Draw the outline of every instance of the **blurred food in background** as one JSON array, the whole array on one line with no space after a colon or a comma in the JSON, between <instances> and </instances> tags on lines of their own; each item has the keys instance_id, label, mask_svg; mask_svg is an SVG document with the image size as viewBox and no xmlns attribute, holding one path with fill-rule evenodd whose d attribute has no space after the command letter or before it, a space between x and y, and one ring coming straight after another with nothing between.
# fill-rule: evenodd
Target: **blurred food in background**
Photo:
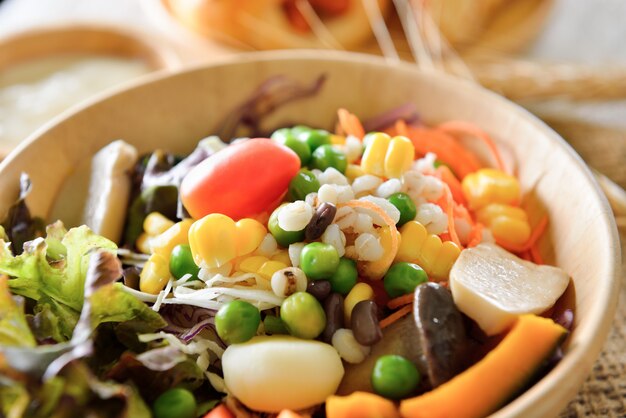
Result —
<instances>
[{"instance_id":1,"label":"blurred food in background","mask_svg":"<svg viewBox=\"0 0 626 418\"><path fill-rule=\"evenodd\" d=\"M30 134L46 122L73 106L98 93L161 68L176 66L177 58L168 51L157 47L149 40L123 30L106 27L67 25L24 32L4 39L0 43L0 159Z\"/></svg>"},{"instance_id":2,"label":"blurred food in background","mask_svg":"<svg viewBox=\"0 0 626 418\"><path fill-rule=\"evenodd\" d=\"M40 126L73 105L107 88L149 72L149 66L141 60L116 57L108 57L96 55L70 55L46 57L32 60L12 66L0 72L0 142L6 146L14 146Z\"/></svg>"},{"instance_id":3,"label":"blurred food in background","mask_svg":"<svg viewBox=\"0 0 626 418\"><path fill-rule=\"evenodd\" d=\"M378 14L385 15L390 5L390 0L234 0L230 1L210 0L159 0L176 19L189 28L200 33L228 43L254 49L309 48L348 48L355 47L371 37L370 19L367 8L375 9Z\"/></svg>"}]
</instances>

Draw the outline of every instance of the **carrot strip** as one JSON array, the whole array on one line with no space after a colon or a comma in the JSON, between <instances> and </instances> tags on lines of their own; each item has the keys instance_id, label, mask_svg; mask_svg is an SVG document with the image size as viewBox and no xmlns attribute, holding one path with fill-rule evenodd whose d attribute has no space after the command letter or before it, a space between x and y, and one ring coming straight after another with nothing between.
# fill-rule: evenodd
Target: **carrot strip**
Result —
<instances>
[{"instance_id":1,"label":"carrot strip","mask_svg":"<svg viewBox=\"0 0 626 418\"><path fill-rule=\"evenodd\" d=\"M461 204L466 205L466 200L462 190L461 183L452 172L448 166L442 165L435 170L435 176L448 185L452 193L453 197L456 202Z\"/></svg>"},{"instance_id":2,"label":"carrot strip","mask_svg":"<svg viewBox=\"0 0 626 418\"><path fill-rule=\"evenodd\" d=\"M393 313L382 320L381 320L379 324L381 329L383 329L410 313L414 308L411 306L404 306L404 307Z\"/></svg>"},{"instance_id":3,"label":"carrot strip","mask_svg":"<svg viewBox=\"0 0 626 418\"><path fill-rule=\"evenodd\" d=\"M395 126L396 132L394 136L400 135L401 136L408 136L407 123L403 120L401 119L396 121Z\"/></svg>"},{"instance_id":4,"label":"carrot strip","mask_svg":"<svg viewBox=\"0 0 626 418\"><path fill-rule=\"evenodd\" d=\"M387 304L387 307L391 309L395 309L401 306L406 305L412 303L414 299L414 295L413 293L409 293L395 298L390 300Z\"/></svg>"},{"instance_id":5,"label":"carrot strip","mask_svg":"<svg viewBox=\"0 0 626 418\"><path fill-rule=\"evenodd\" d=\"M481 140L488 148L495 160L498 168L503 171L506 171L506 168L499 152L495 144L486 132L472 124L464 121L456 120L452 120L439 125L437 128L445 132L453 134L458 133L473 136Z\"/></svg>"},{"instance_id":6,"label":"carrot strip","mask_svg":"<svg viewBox=\"0 0 626 418\"><path fill-rule=\"evenodd\" d=\"M469 247L473 247L481 243L482 239L482 234L484 227L481 223L476 223L473 228L469 239L468 246Z\"/></svg>"},{"instance_id":7,"label":"carrot strip","mask_svg":"<svg viewBox=\"0 0 626 418\"><path fill-rule=\"evenodd\" d=\"M473 154L460 145L454 137L442 131L435 130L418 127L406 126L407 131L406 136L413 142L415 149L417 155L424 155L431 152L437 155L437 158L443 161L450 166L455 173L461 178L472 172L476 171L481 168L481 164Z\"/></svg>"},{"instance_id":8,"label":"carrot strip","mask_svg":"<svg viewBox=\"0 0 626 418\"><path fill-rule=\"evenodd\" d=\"M341 108L338 111L338 117L340 125L345 134L354 136L361 139L365 136L365 132L363 127L360 121L356 116L345 109Z\"/></svg>"},{"instance_id":9,"label":"carrot strip","mask_svg":"<svg viewBox=\"0 0 626 418\"><path fill-rule=\"evenodd\" d=\"M399 246L398 231L395 223L391 217L382 209L377 205L368 201L356 200L352 200L345 203L336 205L339 207L346 206L357 208L363 208L371 210L375 212L379 215L390 229L391 237L391 251L384 254L382 259L375 261L378 263L391 265L397 253Z\"/></svg>"},{"instance_id":10,"label":"carrot strip","mask_svg":"<svg viewBox=\"0 0 626 418\"><path fill-rule=\"evenodd\" d=\"M454 201L450 190L447 184L445 188L444 186L444 191L446 199L446 206L445 210L448 217L448 231L450 235L451 240L458 246L462 249L463 247L460 242L456 229L454 221L454 211L453 213L454 205Z\"/></svg>"}]
</instances>

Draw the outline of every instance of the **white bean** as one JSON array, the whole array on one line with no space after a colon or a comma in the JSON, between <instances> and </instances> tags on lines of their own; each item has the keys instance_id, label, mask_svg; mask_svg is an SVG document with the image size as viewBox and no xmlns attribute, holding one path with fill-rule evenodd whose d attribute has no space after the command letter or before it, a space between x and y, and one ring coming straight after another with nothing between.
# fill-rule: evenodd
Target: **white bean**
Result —
<instances>
[{"instance_id":1,"label":"white bean","mask_svg":"<svg viewBox=\"0 0 626 418\"><path fill-rule=\"evenodd\" d=\"M375 261L381 258L384 254L384 250L377 237L370 233L363 233L357 237L354 244L356 249L357 259L365 261Z\"/></svg>"},{"instance_id":2,"label":"white bean","mask_svg":"<svg viewBox=\"0 0 626 418\"><path fill-rule=\"evenodd\" d=\"M361 196L365 194L368 194L373 191L383 183L382 179L376 176L368 174L358 177L353 181L352 186L353 191L356 196Z\"/></svg>"},{"instance_id":3,"label":"white bean","mask_svg":"<svg viewBox=\"0 0 626 418\"><path fill-rule=\"evenodd\" d=\"M400 192L402 188L402 185L400 179L393 178L381 184L376 190L375 195L382 198L387 198L393 194Z\"/></svg>"},{"instance_id":4,"label":"white bean","mask_svg":"<svg viewBox=\"0 0 626 418\"><path fill-rule=\"evenodd\" d=\"M448 222L448 217L439 206L432 203L425 203L417 207L417 212L415 220L416 220L426 227L428 233L438 235L446 231Z\"/></svg>"},{"instance_id":5,"label":"white bean","mask_svg":"<svg viewBox=\"0 0 626 418\"><path fill-rule=\"evenodd\" d=\"M322 184L332 184L346 186L349 184L347 178L343 174L333 167L329 167L323 172L318 176L318 181Z\"/></svg>"},{"instance_id":6,"label":"white bean","mask_svg":"<svg viewBox=\"0 0 626 418\"><path fill-rule=\"evenodd\" d=\"M352 189L349 185L345 185L347 186L335 186L337 191L337 202L338 204L347 202L354 199L354 193Z\"/></svg>"},{"instance_id":7,"label":"white bean","mask_svg":"<svg viewBox=\"0 0 626 418\"><path fill-rule=\"evenodd\" d=\"M364 196L358 200L366 201L374 204L378 206L392 219L394 223L398 222L400 218L400 211L391 203L387 200L379 197L371 196ZM357 212L366 213L373 217L372 218L375 224L381 226L386 225L386 223L379 214L371 210L362 208L357 208Z\"/></svg>"},{"instance_id":8,"label":"white bean","mask_svg":"<svg viewBox=\"0 0 626 418\"><path fill-rule=\"evenodd\" d=\"M299 267L300 261L300 255L305 245L304 243L298 242L299 243L294 243L290 245L289 244L288 252L291 263L293 267Z\"/></svg>"},{"instance_id":9,"label":"white bean","mask_svg":"<svg viewBox=\"0 0 626 418\"><path fill-rule=\"evenodd\" d=\"M271 233L267 233L264 237L256 251L258 255L269 257L275 253L278 248L278 245L275 239Z\"/></svg>"},{"instance_id":10,"label":"white bean","mask_svg":"<svg viewBox=\"0 0 626 418\"><path fill-rule=\"evenodd\" d=\"M297 202L290 203L281 208L278 213L278 226L285 231L300 231L305 228L313 217L314 211L311 205L303 201L295 201Z\"/></svg>"},{"instance_id":11,"label":"white bean","mask_svg":"<svg viewBox=\"0 0 626 418\"><path fill-rule=\"evenodd\" d=\"M372 217L367 214L363 213L358 213L356 221L354 224L354 232L358 233L358 234L366 232L374 232L374 226Z\"/></svg>"},{"instance_id":12,"label":"white bean","mask_svg":"<svg viewBox=\"0 0 626 418\"><path fill-rule=\"evenodd\" d=\"M287 297L297 292L302 292L306 291L307 285L307 279L305 274L301 269L294 267L289 267L276 271L271 278L271 287L273 292L280 297Z\"/></svg>"},{"instance_id":13,"label":"white bean","mask_svg":"<svg viewBox=\"0 0 626 418\"><path fill-rule=\"evenodd\" d=\"M357 219L357 215L356 211L352 208L347 206L343 206L338 209L333 222L337 224L340 229L344 230L353 227Z\"/></svg>"},{"instance_id":14,"label":"white bean","mask_svg":"<svg viewBox=\"0 0 626 418\"><path fill-rule=\"evenodd\" d=\"M346 238L343 232L342 232L337 224L330 224L323 233L321 237L321 241L327 244L332 245L337 251L341 258L345 253Z\"/></svg>"},{"instance_id":15,"label":"white bean","mask_svg":"<svg viewBox=\"0 0 626 418\"><path fill-rule=\"evenodd\" d=\"M360 140L354 136L348 135L345 142L344 149L348 163L354 163L357 159L361 157L363 150L363 146Z\"/></svg>"},{"instance_id":16,"label":"white bean","mask_svg":"<svg viewBox=\"0 0 626 418\"><path fill-rule=\"evenodd\" d=\"M318 191L318 199L320 203L327 202L336 205L338 197L338 192L335 186L326 184L323 184Z\"/></svg>"},{"instance_id":17,"label":"white bean","mask_svg":"<svg viewBox=\"0 0 626 418\"><path fill-rule=\"evenodd\" d=\"M370 347L362 345L356 341L352 330L341 328L334 333L332 337L332 344L339 354L342 359L348 363L355 364L363 362L370 352Z\"/></svg>"}]
</instances>

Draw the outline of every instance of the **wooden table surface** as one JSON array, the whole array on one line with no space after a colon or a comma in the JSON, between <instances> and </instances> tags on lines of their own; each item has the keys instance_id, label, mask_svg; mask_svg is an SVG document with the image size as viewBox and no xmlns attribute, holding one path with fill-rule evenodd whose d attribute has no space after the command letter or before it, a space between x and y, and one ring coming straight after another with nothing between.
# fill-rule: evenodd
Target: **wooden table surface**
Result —
<instances>
[{"instance_id":1,"label":"wooden table surface","mask_svg":"<svg viewBox=\"0 0 626 418\"><path fill-rule=\"evenodd\" d=\"M220 45L205 41L170 22L162 20L148 3L159 0L4 0L0 5L0 39L33 28L79 22L117 26L140 32L176 51L184 62L193 63L231 54L233 51ZM536 41L523 55L531 58L602 65L626 64L626 0L557 0L547 25ZM626 100L607 103L571 103L558 101L541 104L542 115L552 117L554 127L568 139L590 164L616 180L622 187L626 186ZM626 335L625 317L626 291L623 284L615 327L600 358L579 394L562 413L562 417L596 416L626 417ZM563 117L572 118L577 122L563 122ZM595 136L598 142L589 141Z\"/></svg>"}]
</instances>

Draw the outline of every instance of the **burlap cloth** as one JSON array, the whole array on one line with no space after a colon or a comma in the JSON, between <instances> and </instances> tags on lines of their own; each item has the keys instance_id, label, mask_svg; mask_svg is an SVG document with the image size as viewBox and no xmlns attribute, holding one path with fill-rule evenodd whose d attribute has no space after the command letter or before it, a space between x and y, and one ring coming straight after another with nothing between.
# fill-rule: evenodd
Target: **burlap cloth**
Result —
<instances>
[{"instance_id":1,"label":"burlap cloth","mask_svg":"<svg viewBox=\"0 0 626 418\"><path fill-rule=\"evenodd\" d=\"M622 228L620 235L622 242L622 278L619 302L613 326L600 357L595 364L591 373L576 397L561 414L561 417L626 417L626 261L626 231ZM550 119L546 121L565 138L567 139L589 165L604 174L622 187L626 189L626 132L584 124L579 122Z\"/></svg>"}]
</instances>

